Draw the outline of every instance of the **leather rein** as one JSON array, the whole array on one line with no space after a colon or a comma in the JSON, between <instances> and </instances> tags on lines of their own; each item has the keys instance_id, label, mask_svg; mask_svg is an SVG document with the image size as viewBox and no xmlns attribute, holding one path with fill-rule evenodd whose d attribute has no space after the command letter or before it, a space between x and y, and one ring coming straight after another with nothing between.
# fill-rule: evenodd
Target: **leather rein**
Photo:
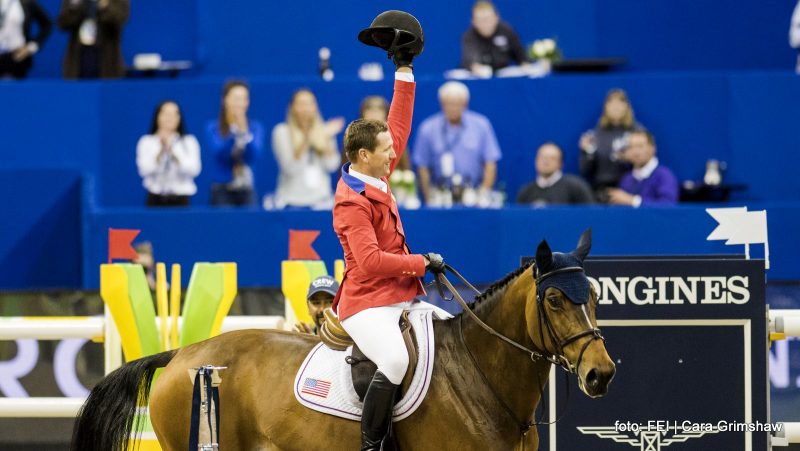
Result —
<instances>
[{"instance_id":1,"label":"leather rein","mask_svg":"<svg viewBox=\"0 0 800 451\"><path fill-rule=\"evenodd\" d=\"M443 285L460 304L464 312L472 318L486 332L507 344L529 355L532 361L543 360L560 367L567 373L577 374L585 351L590 343L596 339L605 340L599 329L591 326L585 330L560 341L543 306L542 297L539 288L540 282L554 275L570 272L583 272L583 268L575 266L559 269L540 275L534 266L534 272L536 283L536 298L539 321L540 339L545 348L544 352L529 348L509 338L498 332L479 318L467 304L459 293L443 273L437 273L435 280L440 296L446 300L443 289ZM518 426L523 438L534 425L552 423L542 423L533 421L533 414L531 420L521 422L513 410L499 395L491 384L466 343L463 332L463 314L459 319L459 332L460 338L473 364L486 385L505 410ZM593 336L582 347L576 365L571 364L563 353L564 347L585 336ZM482 293L468 281L457 271L449 265L445 263L445 270L450 272L472 291L479 295ZM557 343L557 350L553 353L547 352L544 340L544 331L546 327L552 343ZM552 422L558 422L559 418Z\"/></svg>"}]
</instances>

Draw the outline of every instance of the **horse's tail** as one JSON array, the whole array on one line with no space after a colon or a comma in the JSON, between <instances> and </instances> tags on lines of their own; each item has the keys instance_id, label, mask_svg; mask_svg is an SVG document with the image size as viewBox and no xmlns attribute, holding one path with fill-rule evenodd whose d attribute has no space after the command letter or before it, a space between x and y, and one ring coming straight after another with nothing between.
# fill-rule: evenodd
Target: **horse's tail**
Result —
<instances>
[{"instance_id":1,"label":"horse's tail","mask_svg":"<svg viewBox=\"0 0 800 451\"><path fill-rule=\"evenodd\" d=\"M93 388L81 409L74 424L71 447L71 451L110 451L127 450L128 442L133 426L138 405L147 406L153 376L157 368L167 366L178 350L174 350L142 358L128 363L109 374Z\"/></svg>"}]
</instances>

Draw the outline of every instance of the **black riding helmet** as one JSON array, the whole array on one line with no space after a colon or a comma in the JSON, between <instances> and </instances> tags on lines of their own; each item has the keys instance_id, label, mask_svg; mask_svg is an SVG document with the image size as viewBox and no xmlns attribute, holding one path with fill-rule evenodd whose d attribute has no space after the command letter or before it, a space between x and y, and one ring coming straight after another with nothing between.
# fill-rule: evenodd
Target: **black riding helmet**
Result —
<instances>
[{"instance_id":1,"label":"black riding helmet","mask_svg":"<svg viewBox=\"0 0 800 451\"><path fill-rule=\"evenodd\" d=\"M381 48L392 54L401 49L407 49L408 53L414 56L421 54L424 46L424 38L423 31L419 22L414 16L404 11L390 10L380 14L374 19L369 28L362 30L358 35L358 40L365 44Z\"/></svg>"}]
</instances>

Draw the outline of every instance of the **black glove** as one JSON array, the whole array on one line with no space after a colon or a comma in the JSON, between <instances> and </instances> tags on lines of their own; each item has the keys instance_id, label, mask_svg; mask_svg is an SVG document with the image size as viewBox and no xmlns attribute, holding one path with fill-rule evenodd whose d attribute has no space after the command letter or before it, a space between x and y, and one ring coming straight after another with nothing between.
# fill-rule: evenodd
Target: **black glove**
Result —
<instances>
[{"instance_id":1,"label":"black glove","mask_svg":"<svg viewBox=\"0 0 800 451\"><path fill-rule=\"evenodd\" d=\"M423 254L428 259L429 263L427 266L426 270L432 273L437 274L445 274L445 264L443 258L440 254L434 253Z\"/></svg>"},{"instance_id":2,"label":"black glove","mask_svg":"<svg viewBox=\"0 0 800 451\"><path fill-rule=\"evenodd\" d=\"M397 69L401 67L408 67L413 68L412 62L415 55L410 53L409 49L403 48L395 50L391 50L388 52L388 56L394 63Z\"/></svg>"}]
</instances>

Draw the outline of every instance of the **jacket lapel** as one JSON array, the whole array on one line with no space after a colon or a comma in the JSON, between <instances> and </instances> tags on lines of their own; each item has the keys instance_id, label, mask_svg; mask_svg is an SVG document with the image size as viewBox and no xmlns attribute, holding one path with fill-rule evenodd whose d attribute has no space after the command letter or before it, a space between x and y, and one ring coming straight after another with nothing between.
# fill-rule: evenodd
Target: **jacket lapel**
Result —
<instances>
[{"instance_id":1,"label":"jacket lapel","mask_svg":"<svg viewBox=\"0 0 800 451\"><path fill-rule=\"evenodd\" d=\"M393 210L393 201L390 193L385 193L381 190L372 186L372 185L365 184L365 189L364 193L367 198L385 204L391 210Z\"/></svg>"}]
</instances>

